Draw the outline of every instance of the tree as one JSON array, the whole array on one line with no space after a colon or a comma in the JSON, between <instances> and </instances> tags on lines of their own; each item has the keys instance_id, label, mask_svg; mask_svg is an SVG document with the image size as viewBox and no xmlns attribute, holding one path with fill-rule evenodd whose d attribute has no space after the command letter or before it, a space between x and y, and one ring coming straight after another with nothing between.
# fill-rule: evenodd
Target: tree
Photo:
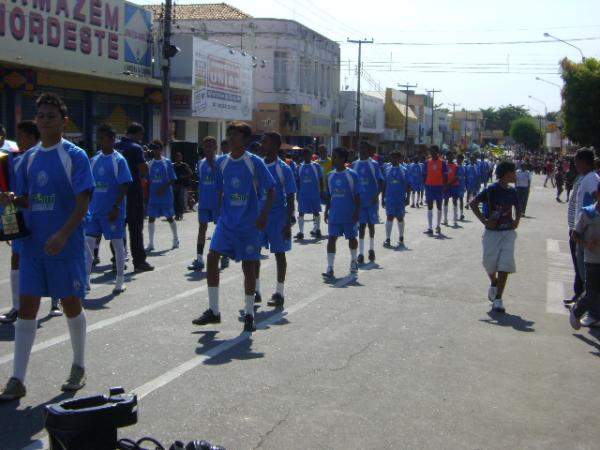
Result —
<instances>
[{"instance_id":1,"label":"tree","mask_svg":"<svg viewBox=\"0 0 600 450\"><path fill-rule=\"evenodd\" d=\"M600 98L600 62L593 58L586 59L584 63L575 63L566 58L561 61L562 76L564 83L562 94L563 100L563 114L565 134L573 141L586 146L593 146L600 152Z\"/></svg>"},{"instance_id":2,"label":"tree","mask_svg":"<svg viewBox=\"0 0 600 450\"><path fill-rule=\"evenodd\" d=\"M523 145L528 150L534 150L540 147L541 140L542 136L540 127L538 121L532 117L522 117L513 121L510 130L510 136L514 138L516 142Z\"/></svg>"},{"instance_id":3,"label":"tree","mask_svg":"<svg viewBox=\"0 0 600 450\"><path fill-rule=\"evenodd\" d=\"M517 106L510 104L496 108L491 107L485 109L481 109L485 123L485 128L489 130L498 130L500 129L504 131L505 135L509 134L512 122L517 119L523 117L531 117L527 109L523 105Z\"/></svg>"},{"instance_id":4,"label":"tree","mask_svg":"<svg viewBox=\"0 0 600 450\"><path fill-rule=\"evenodd\" d=\"M560 118L560 111L556 111L558 112L548 112L545 117L547 121L552 122L558 122Z\"/></svg>"}]
</instances>

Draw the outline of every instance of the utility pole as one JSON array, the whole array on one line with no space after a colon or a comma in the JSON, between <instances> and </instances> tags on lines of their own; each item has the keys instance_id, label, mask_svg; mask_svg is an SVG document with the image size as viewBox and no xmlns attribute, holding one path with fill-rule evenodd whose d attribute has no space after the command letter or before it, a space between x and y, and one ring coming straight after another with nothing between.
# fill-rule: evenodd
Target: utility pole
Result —
<instances>
[{"instance_id":1,"label":"utility pole","mask_svg":"<svg viewBox=\"0 0 600 450\"><path fill-rule=\"evenodd\" d=\"M173 7L172 0L165 0L163 20L163 35L162 58L162 96L161 119L161 140L166 148L170 148L170 59L180 51L176 46L172 45L170 40L172 35L172 13Z\"/></svg>"},{"instance_id":2,"label":"utility pole","mask_svg":"<svg viewBox=\"0 0 600 450\"><path fill-rule=\"evenodd\" d=\"M362 44L371 44L375 41L373 39L369 40L364 39L360 40L352 40L347 37L347 42L352 43L358 44L358 55L357 78L357 88L356 111L356 122L355 126L356 144L357 148L360 141L360 133L361 111L360 101L361 97L361 85L362 63Z\"/></svg>"},{"instance_id":3,"label":"utility pole","mask_svg":"<svg viewBox=\"0 0 600 450\"><path fill-rule=\"evenodd\" d=\"M452 124L451 126L452 130L451 147L454 148L455 137L454 122L456 119L455 117L456 107L461 105L457 103L451 103L448 105L452 106L453 109Z\"/></svg>"},{"instance_id":4,"label":"utility pole","mask_svg":"<svg viewBox=\"0 0 600 450\"><path fill-rule=\"evenodd\" d=\"M436 90L434 87L434 89L425 91L429 94L431 94L432 102L432 119L431 123L432 127L431 134L431 144L433 147L434 143L434 122L435 104L434 100L435 96L435 93L439 93L443 91L439 90Z\"/></svg>"},{"instance_id":5,"label":"utility pole","mask_svg":"<svg viewBox=\"0 0 600 450\"><path fill-rule=\"evenodd\" d=\"M407 82L406 84L402 85L399 84L398 87L404 88L405 96L406 94L405 105L405 128L404 132L405 132L404 136L405 146L405 158L408 157L408 117L409 97L409 93L411 88L417 88L419 84L412 85Z\"/></svg>"}]
</instances>

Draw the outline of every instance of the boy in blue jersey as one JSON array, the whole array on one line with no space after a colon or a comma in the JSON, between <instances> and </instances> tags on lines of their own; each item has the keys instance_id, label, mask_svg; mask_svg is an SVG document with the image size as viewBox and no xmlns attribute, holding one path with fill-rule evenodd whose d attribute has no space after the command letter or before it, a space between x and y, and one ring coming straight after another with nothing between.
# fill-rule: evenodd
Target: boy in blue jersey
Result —
<instances>
[{"instance_id":1,"label":"boy in blue jersey","mask_svg":"<svg viewBox=\"0 0 600 450\"><path fill-rule=\"evenodd\" d=\"M19 152L13 152L9 154L8 167L8 174L10 190L14 192L17 190L17 180L16 175L24 153L36 145L40 139L40 134L34 121L22 121L17 126L16 140ZM12 308L5 314L0 315L0 323L11 323L17 320L19 305L19 269L20 257L22 246L22 239L12 241L11 246L11 265L10 280L12 299ZM50 312L50 316L62 315L58 302L53 302Z\"/></svg>"},{"instance_id":2,"label":"boy in blue jersey","mask_svg":"<svg viewBox=\"0 0 600 450\"><path fill-rule=\"evenodd\" d=\"M173 164L169 159L162 157L163 145L161 141L156 140L151 143L149 147L153 154L153 159L148 162L149 170L148 176L150 185L149 189L148 212L149 221L148 225L149 237L148 251L154 250L155 221L157 217L166 217L172 232L172 249L179 248L179 243L177 225L175 221L173 186L176 180Z\"/></svg>"},{"instance_id":3,"label":"boy in blue jersey","mask_svg":"<svg viewBox=\"0 0 600 450\"><path fill-rule=\"evenodd\" d=\"M422 203L422 190L424 182L423 171L418 158L417 156L409 167L409 176L411 187L411 208L419 207Z\"/></svg>"},{"instance_id":4,"label":"boy in blue jersey","mask_svg":"<svg viewBox=\"0 0 600 450\"><path fill-rule=\"evenodd\" d=\"M361 206L359 221L359 247L357 260L359 264L364 264L364 239L367 226L369 230L369 247L368 258L371 262L375 261L374 243L375 231L375 226L379 221L378 213L379 205L379 195L382 191L383 177L378 163L372 160L371 155L373 150L371 145L368 142L362 141L359 147L359 160L353 161L352 168L359 176L359 187Z\"/></svg>"},{"instance_id":5,"label":"boy in blue jersey","mask_svg":"<svg viewBox=\"0 0 600 450\"><path fill-rule=\"evenodd\" d=\"M360 212L359 176L351 169L347 169L346 165L349 155L347 150L341 146L333 150L333 170L327 175L326 184L326 207L323 220L328 224L327 267L326 272L322 274L326 279L334 279L334 266L337 238L343 235L349 242L351 257L350 273L354 275L358 273L357 251L358 243L356 238L358 233L358 224Z\"/></svg>"},{"instance_id":6,"label":"boy in blue jersey","mask_svg":"<svg viewBox=\"0 0 600 450\"><path fill-rule=\"evenodd\" d=\"M245 122L233 122L226 127L230 150L229 155L220 158L216 170L216 184L221 200L221 212L211 240L210 250L207 259L207 277L209 308L199 317L191 322L196 325L203 325L220 322L219 297L219 275L218 264L220 255L225 255L241 262L244 275L245 304L244 331L256 331L254 316L254 297L256 289L256 263L259 259L259 253L261 244L259 230L265 229L273 202L275 181L261 158L244 150L252 134L252 129ZM262 190L266 191L265 207L259 211L258 194Z\"/></svg>"},{"instance_id":7,"label":"boy in blue jersey","mask_svg":"<svg viewBox=\"0 0 600 450\"><path fill-rule=\"evenodd\" d=\"M458 198L458 202L460 210L460 215L459 220L464 221L464 198L466 190L466 168L464 164L464 155L461 154L457 156L457 170L456 174L459 181L459 185L456 190L455 194Z\"/></svg>"},{"instance_id":8,"label":"boy in blue jersey","mask_svg":"<svg viewBox=\"0 0 600 450\"><path fill-rule=\"evenodd\" d=\"M118 294L124 291L125 249L124 245L125 229L125 198L129 186L133 181L127 162L123 156L114 150L116 134L113 128L107 124L103 124L97 127L97 139L101 151L90 162L95 183L95 188L92 197L89 210L90 216L86 225L87 244L89 248L87 263L87 273L89 278L92 266L92 255L98 238L102 236L111 243L115 256L115 262L117 275L113 294Z\"/></svg>"},{"instance_id":9,"label":"boy in blue jersey","mask_svg":"<svg viewBox=\"0 0 600 450\"><path fill-rule=\"evenodd\" d=\"M86 327L86 318L82 308L86 278L85 255L85 242L83 219L88 209L89 199L94 186L89 160L84 150L63 139L63 130L68 121L66 106L56 94L44 93L37 100L36 122L41 136L41 142L25 154L19 167L17 189L16 193L3 193L0 197L0 203L4 206L10 203L27 208L26 221L31 235L23 239L20 269L20 298L19 317L15 326L15 347L13 375L0 395L0 400L6 401L20 398L26 394L24 382L28 363L37 328L36 318L42 297L50 296L60 298L66 315L73 351L73 362L68 380L61 386L63 391L78 390L84 386L86 377L84 365Z\"/></svg>"},{"instance_id":10,"label":"boy in blue jersey","mask_svg":"<svg viewBox=\"0 0 600 450\"><path fill-rule=\"evenodd\" d=\"M304 214L313 214L313 229L310 234L317 238L321 238L320 222L321 204L323 180L323 169L319 163L312 161L312 151L308 148L304 148L302 154L303 162L299 165L297 170L298 180L298 192L297 196L299 213L298 218L299 233L295 237L300 240L304 238L304 227L305 221Z\"/></svg>"},{"instance_id":11,"label":"boy in blue jersey","mask_svg":"<svg viewBox=\"0 0 600 450\"><path fill-rule=\"evenodd\" d=\"M400 163L402 156L399 151L394 151L391 156L391 165L387 166L385 170L385 177L384 190L382 196L387 218L385 227L386 233L386 239L384 243L384 247L391 248L391 235L394 219L396 219L399 233L399 246L404 246L404 231L405 225L404 221L405 211L405 207L409 200L411 189L407 171Z\"/></svg>"},{"instance_id":12,"label":"boy in blue jersey","mask_svg":"<svg viewBox=\"0 0 600 450\"><path fill-rule=\"evenodd\" d=\"M206 233L209 222L216 223L219 215L219 211L218 196L215 183L215 178L217 161L215 157L217 146L217 141L213 136L208 136L203 139L204 158L197 163L198 188L198 218L199 224L197 240L197 257L189 267L188 265L188 270L199 271L203 270L205 266L203 256L206 238Z\"/></svg>"},{"instance_id":13,"label":"boy in blue jersey","mask_svg":"<svg viewBox=\"0 0 600 450\"><path fill-rule=\"evenodd\" d=\"M478 194L481 187L481 176L479 166L477 163L477 159L476 155L471 155L470 159L470 163L465 168L465 180L467 195L467 210L469 207L469 205L472 199Z\"/></svg>"},{"instance_id":14,"label":"boy in blue jersey","mask_svg":"<svg viewBox=\"0 0 600 450\"><path fill-rule=\"evenodd\" d=\"M287 265L285 253L290 251L292 246L291 237L292 220L294 216L294 195L297 189L292 169L277 156L281 146L281 136L274 132L266 132L262 139L262 150L265 155L265 163L271 175L275 181L275 196L266 227L262 234L264 245L269 248L271 253L275 254L277 269L277 278L276 291L268 302L268 306L282 307L284 303L284 287ZM257 294L259 291L260 259L256 261ZM260 293L255 299L260 299Z\"/></svg>"}]
</instances>

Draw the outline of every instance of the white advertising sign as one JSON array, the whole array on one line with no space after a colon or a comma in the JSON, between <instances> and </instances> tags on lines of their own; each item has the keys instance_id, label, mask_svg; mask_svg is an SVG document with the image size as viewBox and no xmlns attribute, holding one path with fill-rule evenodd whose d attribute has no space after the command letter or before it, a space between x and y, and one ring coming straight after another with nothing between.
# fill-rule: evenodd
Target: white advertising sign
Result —
<instances>
[{"instance_id":1,"label":"white advertising sign","mask_svg":"<svg viewBox=\"0 0 600 450\"><path fill-rule=\"evenodd\" d=\"M194 39L193 52L193 72L192 115L196 117L202 117L232 120L251 120L253 107L252 60L250 56L245 56L237 52L231 53L227 47L198 39Z\"/></svg>"},{"instance_id":2,"label":"white advertising sign","mask_svg":"<svg viewBox=\"0 0 600 450\"><path fill-rule=\"evenodd\" d=\"M110 77L120 76L125 72L140 76L151 76L152 44L152 18L151 13L136 5L119 0L3 0L0 4L0 59L33 67L102 75Z\"/></svg>"}]
</instances>

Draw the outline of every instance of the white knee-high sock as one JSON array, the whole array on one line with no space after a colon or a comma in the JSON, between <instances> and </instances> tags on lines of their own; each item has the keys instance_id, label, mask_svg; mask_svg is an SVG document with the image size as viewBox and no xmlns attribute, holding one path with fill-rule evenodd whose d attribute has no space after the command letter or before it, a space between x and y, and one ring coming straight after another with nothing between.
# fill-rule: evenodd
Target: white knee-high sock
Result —
<instances>
[{"instance_id":1,"label":"white knee-high sock","mask_svg":"<svg viewBox=\"0 0 600 450\"><path fill-rule=\"evenodd\" d=\"M245 295L245 314L249 314L253 316L254 316L254 295Z\"/></svg>"},{"instance_id":2,"label":"white knee-high sock","mask_svg":"<svg viewBox=\"0 0 600 450\"><path fill-rule=\"evenodd\" d=\"M298 223L299 231L300 233L304 233L304 225L305 221L304 216L299 216L298 219Z\"/></svg>"},{"instance_id":3,"label":"white knee-high sock","mask_svg":"<svg viewBox=\"0 0 600 450\"><path fill-rule=\"evenodd\" d=\"M369 250L373 251L374 249L374 237L370 237L369 240Z\"/></svg>"},{"instance_id":4,"label":"white knee-high sock","mask_svg":"<svg viewBox=\"0 0 600 450\"><path fill-rule=\"evenodd\" d=\"M447 222L448 218L448 205L445 204L443 207L444 222Z\"/></svg>"},{"instance_id":5,"label":"white knee-high sock","mask_svg":"<svg viewBox=\"0 0 600 450\"><path fill-rule=\"evenodd\" d=\"M428 209L427 213L428 225L428 229L432 229L433 228L432 224L433 220L433 211Z\"/></svg>"},{"instance_id":6,"label":"white knee-high sock","mask_svg":"<svg viewBox=\"0 0 600 450\"><path fill-rule=\"evenodd\" d=\"M97 242L96 237L88 236L86 238L86 244L85 255L86 259L87 281L89 285L89 278L91 273L93 260L93 252Z\"/></svg>"},{"instance_id":7,"label":"white knee-high sock","mask_svg":"<svg viewBox=\"0 0 600 450\"><path fill-rule=\"evenodd\" d=\"M318 216L313 216L314 223L314 227L315 231L321 230L320 229L320 225L321 219L320 215L316 215Z\"/></svg>"},{"instance_id":8,"label":"white knee-high sock","mask_svg":"<svg viewBox=\"0 0 600 450\"><path fill-rule=\"evenodd\" d=\"M73 318L67 318L67 320L73 353L73 364L83 368L85 367L85 350L86 334L87 322L84 310L82 310L80 314Z\"/></svg>"},{"instance_id":9,"label":"white knee-high sock","mask_svg":"<svg viewBox=\"0 0 600 450\"><path fill-rule=\"evenodd\" d=\"M111 242L113 246L115 253L115 260L117 272L117 277L122 279L124 277L125 251L124 244L122 239L112 239Z\"/></svg>"},{"instance_id":10,"label":"white knee-high sock","mask_svg":"<svg viewBox=\"0 0 600 450\"><path fill-rule=\"evenodd\" d=\"M256 278L255 287L255 292L260 294L260 278Z\"/></svg>"},{"instance_id":11,"label":"white knee-high sock","mask_svg":"<svg viewBox=\"0 0 600 450\"><path fill-rule=\"evenodd\" d=\"M360 255L364 255L364 239L359 239L359 249L358 251Z\"/></svg>"},{"instance_id":12,"label":"white knee-high sock","mask_svg":"<svg viewBox=\"0 0 600 450\"><path fill-rule=\"evenodd\" d=\"M149 246L153 246L154 244L155 226L155 222L150 222L148 223L149 241Z\"/></svg>"},{"instance_id":13,"label":"white knee-high sock","mask_svg":"<svg viewBox=\"0 0 600 450\"><path fill-rule=\"evenodd\" d=\"M403 219L402 221L399 221L397 225L399 234L400 239L401 238L405 237L404 236L405 223Z\"/></svg>"},{"instance_id":14,"label":"white knee-high sock","mask_svg":"<svg viewBox=\"0 0 600 450\"><path fill-rule=\"evenodd\" d=\"M173 221L169 223L169 225L171 229L173 237L173 242L178 241L178 234L177 225L176 221Z\"/></svg>"},{"instance_id":15,"label":"white knee-high sock","mask_svg":"<svg viewBox=\"0 0 600 450\"><path fill-rule=\"evenodd\" d=\"M15 347L13 373L13 377L18 379L24 384L28 364L31 351L35 338L37 326L37 320L28 320L19 318L16 322L15 327Z\"/></svg>"},{"instance_id":16,"label":"white knee-high sock","mask_svg":"<svg viewBox=\"0 0 600 450\"><path fill-rule=\"evenodd\" d=\"M439 227L441 223L441 219L442 211L438 209L437 210L437 226Z\"/></svg>"},{"instance_id":17,"label":"white knee-high sock","mask_svg":"<svg viewBox=\"0 0 600 450\"><path fill-rule=\"evenodd\" d=\"M18 310L20 305L19 270L11 270L10 276L10 280L12 297L12 307L16 310Z\"/></svg>"},{"instance_id":18,"label":"white knee-high sock","mask_svg":"<svg viewBox=\"0 0 600 450\"><path fill-rule=\"evenodd\" d=\"M218 315L220 314L219 305L219 287L210 287L209 285L208 290L209 308L214 313L212 314Z\"/></svg>"},{"instance_id":19,"label":"white knee-high sock","mask_svg":"<svg viewBox=\"0 0 600 450\"><path fill-rule=\"evenodd\" d=\"M456 222L458 221L458 208L456 204L453 204L453 221Z\"/></svg>"},{"instance_id":20,"label":"white knee-high sock","mask_svg":"<svg viewBox=\"0 0 600 450\"><path fill-rule=\"evenodd\" d=\"M357 249L350 249L351 259L352 262L355 262L357 259Z\"/></svg>"},{"instance_id":21,"label":"white knee-high sock","mask_svg":"<svg viewBox=\"0 0 600 450\"><path fill-rule=\"evenodd\" d=\"M327 268L329 269L333 269L334 266L335 256L337 254L333 253L327 253Z\"/></svg>"},{"instance_id":22,"label":"white knee-high sock","mask_svg":"<svg viewBox=\"0 0 600 450\"><path fill-rule=\"evenodd\" d=\"M285 284L283 283L277 282L276 285L276 292L283 297L284 297L284 288Z\"/></svg>"},{"instance_id":23,"label":"white knee-high sock","mask_svg":"<svg viewBox=\"0 0 600 450\"><path fill-rule=\"evenodd\" d=\"M388 241L391 237L391 234L393 226L393 221L391 221L387 220L385 226L386 238Z\"/></svg>"}]
</instances>

